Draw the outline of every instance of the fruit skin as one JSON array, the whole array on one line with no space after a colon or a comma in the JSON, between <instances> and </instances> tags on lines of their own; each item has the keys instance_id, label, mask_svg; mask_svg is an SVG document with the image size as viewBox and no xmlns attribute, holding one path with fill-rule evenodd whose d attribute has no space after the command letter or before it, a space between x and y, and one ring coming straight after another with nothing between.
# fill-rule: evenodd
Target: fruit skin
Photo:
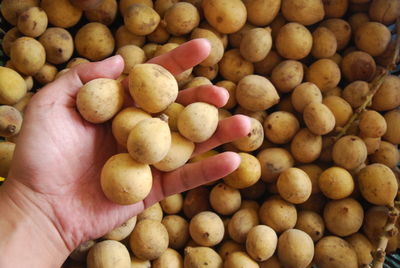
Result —
<instances>
[{"instance_id":1,"label":"fruit skin","mask_svg":"<svg viewBox=\"0 0 400 268\"><path fill-rule=\"evenodd\" d=\"M382 164L376 163L367 166L360 170L358 177L359 186L362 196L369 202L376 205L393 205L394 200L397 194L398 185L397 180L392 170L388 167Z\"/></svg>"},{"instance_id":2,"label":"fruit skin","mask_svg":"<svg viewBox=\"0 0 400 268\"><path fill-rule=\"evenodd\" d=\"M0 66L0 104L12 105L16 103L23 98L27 91L26 83L25 82L21 75L12 69L5 67Z\"/></svg>"},{"instance_id":3,"label":"fruit skin","mask_svg":"<svg viewBox=\"0 0 400 268\"><path fill-rule=\"evenodd\" d=\"M18 134L21 128L23 118L22 117L21 113L15 108L11 106L6 105L2 105L1 107L0 105L0 136L3 137L9 137L14 136Z\"/></svg>"},{"instance_id":4,"label":"fruit skin","mask_svg":"<svg viewBox=\"0 0 400 268\"><path fill-rule=\"evenodd\" d=\"M125 246L125 245L120 242L112 240L104 240L104 241L97 243L90 248L87 258L87 268L106 267L114 267L126 268L130 268L130 257L129 252Z\"/></svg>"}]
</instances>

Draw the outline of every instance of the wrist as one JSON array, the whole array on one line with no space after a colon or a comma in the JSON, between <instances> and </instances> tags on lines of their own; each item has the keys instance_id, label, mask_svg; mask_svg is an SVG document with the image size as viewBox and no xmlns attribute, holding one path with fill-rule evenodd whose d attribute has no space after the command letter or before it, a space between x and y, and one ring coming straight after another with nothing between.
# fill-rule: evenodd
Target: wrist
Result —
<instances>
[{"instance_id":1,"label":"wrist","mask_svg":"<svg viewBox=\"0 0 400 268\"><path fill-rule=\"evenodd\" d=\"M0 250L1 254L0 263L0 267L60 267L69 254L69 252L62 238L54 224L46 215L41 208L32 201L29 193L26 194L15 186L19 183L8 180L0 188L0 212L1 216L0 221ZM19 187L26 187L22 185Z\"/></svg>"}]
</instances>

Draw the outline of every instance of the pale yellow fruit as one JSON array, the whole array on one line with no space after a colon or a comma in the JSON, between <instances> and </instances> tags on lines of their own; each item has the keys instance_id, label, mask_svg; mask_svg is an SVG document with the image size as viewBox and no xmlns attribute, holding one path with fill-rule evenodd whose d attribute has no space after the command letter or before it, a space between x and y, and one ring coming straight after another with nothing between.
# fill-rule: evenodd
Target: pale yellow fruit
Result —
<instances>
[{"instance_id":1,"label":"pale yellow fruit","mask_svg":"<svg viewBox=\"0 0 400 268\"><path fill-rule=\"evenodd\" d=\"M6 141L2 141L4 142L0 142L0 176L4 178L7 178L11 164L15 148L15 143Z\"/></svg>"},{"instance_id":2,"label":"pale yellow fruit","mask_svg":"<svg viewBox=\"0 0 400 268\"><path fill-rule=\"evenodd\" d=\"M171 146L171 135L170 130L168 124L164 121L158 118L151 118L142 120L135 125L132 129L128 137L127 143L127 147L128 151L132 158L139 162L147 164L153 164L158 162L162 160L167 154Z\"/></svg>"},{"instance_id":3,"label":"pale yellow fruit","mask_svg":"<svg viewBox=\"0 0 400 268\"><path fill-rule=\"evenodd\" d=\"M272 196L265 201L262 205L259 211L260 222L274 229L277 233L281 233L285 231L294 227L296 223L297 219L297 212L296 207L292 204L284 200L278 196Z\"/></svg>"},{"instance_id":4,"label":"pale yellow fruit","mask_svg":"<svg viewBox=\"0 0 400 268\"><path fill-rule=\"evenodd\" d=\"M136 35L143 36L147 35L153 32L157 27L160 21L160 17L156 11L150 7L146 5L138 3L140 4L134 4L128 7L124 19L125 27L132 33Z\"/></svg>"},{"instance_id":5,"label":"pale yellow fruit","mask_svg":"<svg viewBox=\"0 0 400 268\"><path fill-rule=\"evenodd\" d=\"M73 26L77 24L82 16L82 10L72 5L69 0L60 0L56 1L50 0L41 0L41 6L47 14L49 23L57 27L68 28Z\"/></svg>"},{"instance_id":6,"label":"pale yellow fruit","mask_svg":"<svg viewBox=\"0 0 400 268\"><path fill-rule=\"evenodd\" d=\"M303 170L296 168L288 168L279 175L277 182L277 188L279 193L282 198L291 203L296 204L303 203L311 196L312 186L311 181L307 174Z\"/></svg>"},{"instance_id":7,"label":"pale yellow fruit","mask_svg":"<svg viewBox=\"0 0 400 268\"><path fill-rule=\"evenodd\" d=\"M131 70L129 74L129 91L136 104L149 113L157 113L166 109L170 104L174 102L178 94L178 85L173 75L160 65L152 64L136 64Z\"/></svg>"},{"instance_id":8,"label":"pale yellow fruit","mask_svg":"<svg viewBox=\"0 0 400 268\"><path fill-rule=\"evenodd\" d=\"M216 245L222 241L224 234L224 225L220 217L216 213L209 211L205 211L198 214L191 219L189 227L189 231L192 238L196 243L202 246L206 246L211 247Z\"/></svg>"},{"instance_id":9,"label":"pale yellow fruit","mask_svg":"<svg viewBox=\"0 0 400 268\"><path fill-rule=\"evenodd\" d=\"M314 262L318 267L323 268L340 267L353 268L357 268L358 266L356 253L349 243L342 239L338 237L334 236L327 236L318 241L315 247L315 251Z\"/></svg>"},{"instance_id":10,"label":"pale yellow fruit","mask_svg":"<svg viewBox=\"0 0 400 268\"><path fill-rule=\"evenodd\" d=\"M352 170L357 168L363 164L367 157L368 152L365 144L362 139L356 136L351 135L347 135L339 139L334 145L332 151L332 157L335 164L344 168L348 170Z\"/></svg>"},{"instance_id":11,"label":"pale yellow fruit","mask_svg":"<svg viewBox=\"0 0 400 268\"><path fill-rule=\"evenodd\" d=\"M297 215L297 221L295 227L295 228L305 232L311 237L314 242L318 241L320 239L324 236L325 226L323 218L317 213L312 211L306 210L302 210L304 211L299 211Z\"/></svg>"},{"instance_id":12,"label":"pale yellow fruit","mask_svg":"<svg viewBox=\"0 0 400 268\"><path fill-rule=\"evenodd\" d=\"M135 226L137 221L137 217L135 216L134 216L121 225L115 228L111 231L109 232L105 235L102 237L105 239L120 241L126 238L130 235L133 230Z\"/></svg>"},{"instance_id":13,"label":"pale yellow fruit","mask_svg":"<svg viewBox=\"0 0 400 268\"><path fill-rule=\"evenodd\" d=\"M118 267L125 268L130 268L130 257L128 249L121 243L117 241L111 240L104 240L106 241L99 242L90 248L89 252L87 256L87 267L91 268L102 267L113 267L114 265L118 265Z\"/></svg>"},{"instance_id":14,"label":"pale yellow fruit","mask_svg":"<svg viewBox=\"0 0 400 268\"><path fill-rule=\"evenodd\" d=\"M77 95L76 104L81 115L88 121L92 123L102 123L107 121L117 114L122 107L124 99L124 91L121 84L113 79L105 78L99 78L90 81L81 87Z\"/></svg>"},{"instance_id":15,"label":"pale yellow fruit","mask_svg":"<svg viewBox=\"0 0 400 268\"><path fill-rule=\"evenodd\" d=\"M296 229L289 229L283 233L279 236L278 245L277 251L280 262L286 267L291 268L306 268L310 264L313 259L314 255L314 245L313 241L310 236L306 233L300 230Z\"/></svg>"},{"instance_id":16,"label":"pale yellow fruit","mask_svg":"<svg viewBox=\"0 0 400 268\"><path fill-rule=\"evenodd\" d=\"M266 182L274 182L278 178L279 174L288 168L292 167L294 164L294 160L292 156L286 149L282 148L268 148L261 151L257 154L257 159L259 160L261 168L261 179Z\"/></svg>"},{"instance_id":17,"label":"pale yellow fruit","mask_svg":"<svg viewBox=\"0 0 400 268\"><path fill-rule=\"evenodd\" d=\"M107 161L102 170L101 175L101 186L106 197L115 203L122 205L127 205L136 203L144 199L150 192L152 185L152 175L150 167L148 165L139 163L135 161L126 153L121 153L113 156Z\"/></svg>"},{"instance_id":18,"label":"pale yellow fruit","mask_svg":"<svg viewBox=\"0 0 400 268\"><path fill-rule=\"evenodd\" d=\"M246 242L246 250L251 257L258 262L267 260L273 255L276 249L278 241L278 237L273 229L265 225L258 225L249 230L247 235Z\"/></svg>"},{"instance_id":19,"label":"pale yellow fruit","mask_svg":"<svg viewBox=\"0 0 400 268\"><path fill-rule=\"evenodd\" d=\"M241 162L239 166L235 171L228 175L224 178L224 182L228 185L234 188L238 189L242 189L253 185L260 179L261 175L261 167L260 163L258 159L252 155L247 153L239 153L240 159L241 157Z\"/></svg>"},{"instance_id":20,"label":"pale yellow fruit","mask_svg":"<svg viewBox=\"0 0 400 268\"><path fill-rule=\"evenodd\" d=\"M223 262L221 257L212 248L208 247L186 247L185 249L184 266L186 268L195 268L202 267L206 262L208 267L223 268Z\"/></svg>"},{"instance_id":21,"label":"pale yellow fruit","mask_svg":"<svg viewBox=\"0 0 400 268\"><path fill-rule=\"evenodd\" d=\"M167 250L169 241L168 236L167 230L161 222L148 219L139 221L136 225L132 233L129 240L130 247L134 255L141 259L148 260L153 260L158 258Z\"/></svg>"},{"instance_id":22,"label":"pale yellow fruit","mask_svg":"<svg viewBox=\"0 0 400 268\"><path fill-rule=\"evenodd\" d=\"M33 75L37 73L42 67L45 63L46 55L45 49L41 43L35 39L30 37L23 37L16 39L11 48L10 55L11 62L14 67L21 73L27 75Z\"/></svg>"},{"instance_id":23,"label":"pale yellow fruit","mask_svg":"<svg viewBox=\"0 0 400 268\"><path fill-rule=\"evenodd\" d=\"M24 80L21 75L12 69L5 67L0 66L0 104L11 105L15 104L23 98L27 91L27 88Z\"/></svg>"},{"instance_id":24,"label":"pale yellow fruit","mask_svg":"<svg viewBox=\"0 0 400 268\"><path fill-rule=\"evenodd\" d=\"M324 195L331 199L340 199L348 197L353 191L355 186L354 181L351 174L345 169L340 167L331 167L322 172L318 180L318 184L319 188Z\"/></svg>"},{"instance_id":25,"label":"pale yellow fruit","mask_svg":"<svg viewBox=\"0 0 400 268\"><path fill-rule=\"evenodd\" d=\"M201 102L196 102L188 105L184 109L180 114L178 118L177 126L179 131L183 136L192 141L198 143L203 142L209 139L213 135L217 128L218 124L218 109L214 106L207 103Z\"/></svg>"}]
</instances>

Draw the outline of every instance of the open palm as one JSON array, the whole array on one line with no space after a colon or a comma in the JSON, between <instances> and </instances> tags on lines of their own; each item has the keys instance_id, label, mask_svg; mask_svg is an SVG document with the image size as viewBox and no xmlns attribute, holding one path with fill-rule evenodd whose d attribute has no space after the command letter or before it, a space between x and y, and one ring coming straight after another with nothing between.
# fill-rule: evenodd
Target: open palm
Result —
<instances>
[{"instance_id":1,"label":"open palm","mask_svg":"<svg viewBox=\"0 0 400 268\"><path fill-rule=\"evenodd\" d=\"M8 180L3 187L8 190L15 199L24 198L30 202L20 202L25 210L29 211L29 206L34 206L39 208L56 229L69 252L84 241L100 237L147 207L169 195L186 190L227 175L238 167L240 160L237 154L226 152L200 162L186 165L172 172L164 173L153 170L153 187L147 198L142 202L127 206L116 205L109 201L102 192L99 180L101 169L108 158L120 151L112 135L109 123L94 125L83 120L76 109L75 102L76 93L83 84L93 79L102 77L115 78L119 76L123 69L122 57L116 56L104 61L79 65L43 89L34 96L25 114L23 128L20 134ZM172 73L177 74L201 62L209 54L210 46L204 39L193 40L162 56L152 59L151 62L162 65ZM195 154L202 152L248 134L250 126L249 120L244 116L237 115L219 122L218 130L210 140L196 146ZM177 101L185 105L195 101L204 101L220 107L226 103L228 96L225 90L211 85L181 91Z\"/></svg>"}]
</instances>

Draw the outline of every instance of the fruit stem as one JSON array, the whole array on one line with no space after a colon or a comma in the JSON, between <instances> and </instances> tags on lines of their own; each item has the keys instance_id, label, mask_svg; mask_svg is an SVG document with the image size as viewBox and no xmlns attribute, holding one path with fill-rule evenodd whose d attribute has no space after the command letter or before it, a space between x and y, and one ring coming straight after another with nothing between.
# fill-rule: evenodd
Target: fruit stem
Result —
<instances>
[{"instance_id":1,"label":"fruit stem","mask_svg":"<svg viewBox=\"0 0 400 268\"><path fill-rule=\"evenodd\" d=\"M396 207L392 206L389 207L388 215L388 219L386 224L383 229L383 233L381 235L379 239L378 245L376 250L372 252L373 257L372 268L382 268L385 260L386 253L386 249L389 239L397 235L398 231L396 224L397 221L399 216L399 211Z\"/></svg>"},{"instance_id":2,"label":"fruit stem","mask_svg":"<svg viewBox=\"0 0 400 268\"><path fill-rule=\"evenodd\" d=\"M353 114L344 127L342 127L337 135L333 137L333 143L342 137L347 133L349 128L355 123L361 114L371 103L374 96L384 81L386 77L390 74L390 71L395 70L397 61L398 61L400 48L400 18L397 18L396 23L396 32L397 34L396 39L396 43L394 51L392 55L392 59L390 64L381 70L381 72L377 74L369 86L370 88L369 92L365 99L365 100L361 106L357 108Z\"/></svg>"}]
</instances>

